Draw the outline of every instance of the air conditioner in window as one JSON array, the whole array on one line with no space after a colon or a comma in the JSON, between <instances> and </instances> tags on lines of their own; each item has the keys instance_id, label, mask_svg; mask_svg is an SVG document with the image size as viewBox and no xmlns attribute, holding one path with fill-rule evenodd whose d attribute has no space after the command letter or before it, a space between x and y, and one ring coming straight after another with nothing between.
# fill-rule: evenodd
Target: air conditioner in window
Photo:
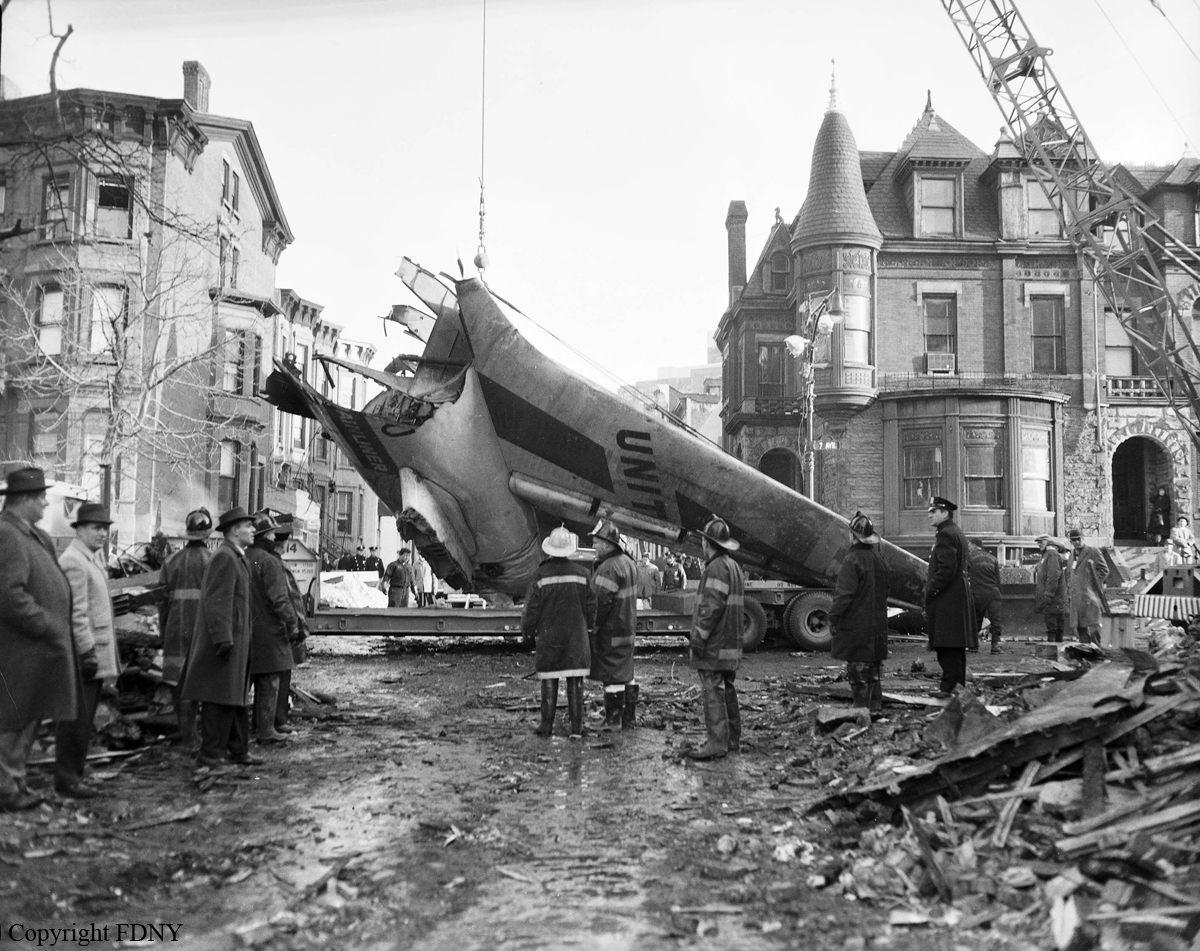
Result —
<instances>
[{"instance_id":1,"label":"air conditioner in window","mask_svg":"<svg viewBox=\"0 0 1200 951\"><path fill-rule=\"evenodd\" d=\"M956 355L952 353L925 353L925 373L954 374L956 366Z\"/></svg>"}]
</instances>

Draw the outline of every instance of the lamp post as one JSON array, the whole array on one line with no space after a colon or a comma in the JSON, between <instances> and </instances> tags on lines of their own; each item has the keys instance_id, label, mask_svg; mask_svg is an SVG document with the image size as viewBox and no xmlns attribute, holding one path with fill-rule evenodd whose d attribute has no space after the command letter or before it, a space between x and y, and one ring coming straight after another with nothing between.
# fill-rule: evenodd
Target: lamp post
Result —
<instances>
[{"instance_id":1,"label":"lamp post","mask_svg":"<svg viewBox=\"0 0 1200 951\"><path fill-rule=\"evenodd\" d=\"M814 432L815 400L815 346L818 335L830 333L845 314L841 292L836 286L830 293L813 304L807 301L800 304L800 314L804 316L803 333L787 336L784 342L789 353L795 358L802 360L802 369L804 412L804 494L811 500L814 496L815 467Z\"/></svg>"}]
</instances>

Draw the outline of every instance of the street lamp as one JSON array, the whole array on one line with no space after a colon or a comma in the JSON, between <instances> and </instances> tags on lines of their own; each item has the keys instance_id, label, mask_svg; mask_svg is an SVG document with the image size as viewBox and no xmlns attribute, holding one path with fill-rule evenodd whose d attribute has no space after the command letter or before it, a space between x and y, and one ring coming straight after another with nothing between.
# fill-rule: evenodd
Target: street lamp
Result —
<instances>
[{"instance_id":1,"label":"street lamp","mask_svg":"<svg viewBox=\"0 0 1200 951\"><path fill-rule=\"evenodd\" d=\"M819 335L830 333L834 327L846 314L840 289L835 287L830 293L813 304L808 301L801 303L799 313L804 318L803 333L790 335L784 341L787 350L794 358L803 360L802 367L804 409L804 494L811 499L814 495L815 468L814 433L815 398L815 371L814 360L816 339Z\"/></svg>"}]
</instances>

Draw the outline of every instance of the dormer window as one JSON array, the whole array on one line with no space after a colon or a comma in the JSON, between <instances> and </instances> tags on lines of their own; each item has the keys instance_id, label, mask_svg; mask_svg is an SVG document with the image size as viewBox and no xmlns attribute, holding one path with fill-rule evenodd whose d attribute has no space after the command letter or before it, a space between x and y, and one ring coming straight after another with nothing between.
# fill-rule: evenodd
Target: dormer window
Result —
<instances>
[{"instance_id":1,"label":"dormer window","mask_svg":"<svg viewBox=\"0 0 1200 951\"><path fill-rule=\"evenodd\" d=\"M956 206L957 190L957 177L922 175L919 181L919 232L920 236L943 235L954 235L956 231L957 210Z\"/></svg>"},{"instance_id":2,"label":"dormer window","mask_svg":"<svg viewBox=\"0 0 1200 951\"><path fill-rule=\"evenodd\" d=\"M785 293L789 290L790 268L790 259L788 255L782 253L778 253L772 256L770 262L768 290L775 293Z\"/></svg>"},{"instance_id":3,"label":"dormer window","mask_svg":"<svg viewBox=\"0 0 1200 951\"><path fill-rule=\"evenodd\" d=\"M1058 211L1037 180L1026 181L1027 208L1028 212L1028 237L1061 238L1062 228Z\"/></svg>"}]
</instances>

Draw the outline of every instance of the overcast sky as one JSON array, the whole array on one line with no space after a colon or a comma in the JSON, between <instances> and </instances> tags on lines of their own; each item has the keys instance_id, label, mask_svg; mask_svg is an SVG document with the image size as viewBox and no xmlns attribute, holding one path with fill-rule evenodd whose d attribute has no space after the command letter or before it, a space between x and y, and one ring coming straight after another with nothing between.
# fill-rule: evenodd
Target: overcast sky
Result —
<instances>
[{"instance_id":1,"label":"overcast sky","mask_svg":"<svg viewBox=\"0 0 1200 951\"><path fill-rule=\"evenodd\" d=\"M726 209L733 198L747 202L751 265L779 208L790 222L806 194L812 143L828 101L831 57L837 58L838 98L862 149L895 150L922 113L928 88L937 112L986 151L997 139L1001 117L938 0L722 0L489 0L487 6L486 107L487 282L496 292L624 380L646 379L663 366L705 362L705 342L726 307ZM182 95L182 61L199 59L212 76L211 112L253 121L296 241L282 255L276 282L318 303L351 334L381 342L384 362L399 340L384 341L378 319L394 303L414 302L393 273L405 255L434 270L456 271L459 254L470 272L478 238L484 0L52 0L56 31L75 27L59 65L58 84L172 98ZM1075 109L1105 160L1172 162L1200 140L1200 0L1158 0L1165 17L1147 0L1021 0L1023 13ZM26 96L46 91L50 53L45 0L13 0L4 18L0 55L4 72Z\"/></svg>"}]
</instances>

